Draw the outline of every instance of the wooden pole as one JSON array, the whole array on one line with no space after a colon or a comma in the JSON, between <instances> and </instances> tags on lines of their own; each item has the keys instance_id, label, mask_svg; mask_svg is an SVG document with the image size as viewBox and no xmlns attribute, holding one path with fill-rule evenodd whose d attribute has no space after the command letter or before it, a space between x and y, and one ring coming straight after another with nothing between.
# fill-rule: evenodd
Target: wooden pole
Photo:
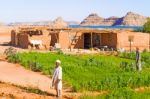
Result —
<instances>
[{"instance_id":1,"label":"wooden pole","mask_svg":"<svg viewBox=\"0 0 150 99\"><path fill-rule=\"evenodd\" d=\"M71 53L71 36L69 31L68 30L69 42L69 47Z\"/></svg>"},{"instance_id":2,"label":"wooden pole","mask_svg":"<svg viewBox=\"0 0 150 99\"><path fill-rule=\"evenodd\" d=\"M131 40L130 42L130 53L131 51Z\"/></svg>"},{"instance_id":3,"label":"wooden pole","mask_svg":"<svg viewBox=\"0 0 150 99\"><path fill-rule=\"evenodd\" d=\"M93 50L93 33L91 31L91 47Z\"/></svg>"}]
</instances>

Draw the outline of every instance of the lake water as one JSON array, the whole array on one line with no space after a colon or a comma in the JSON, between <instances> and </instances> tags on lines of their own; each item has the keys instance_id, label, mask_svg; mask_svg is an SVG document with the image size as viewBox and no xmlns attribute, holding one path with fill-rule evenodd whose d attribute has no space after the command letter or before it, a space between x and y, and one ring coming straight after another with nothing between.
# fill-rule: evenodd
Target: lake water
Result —
<instances>
[{"instance_id":1,"label":"lake water","mask_svg":"<svg viewBox=\"0 0 150 99\"><path fill-rule=\"evenodd\" d=\"M142 29L144 27L142 26L87 26L73 25L68 26L71 28L89 28L102 29L133 29L137 30L138 29Z\"/></svg>"}]
</instances>

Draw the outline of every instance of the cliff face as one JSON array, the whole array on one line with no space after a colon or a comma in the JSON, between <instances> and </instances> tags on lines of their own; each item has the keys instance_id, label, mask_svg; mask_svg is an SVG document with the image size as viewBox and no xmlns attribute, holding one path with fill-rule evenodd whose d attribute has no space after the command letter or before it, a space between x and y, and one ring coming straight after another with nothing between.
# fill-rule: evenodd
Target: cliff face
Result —
<instances>
[{"instance_id":1,"label":"cliff face","mask_svg":"<svg viewBox=\"0 0 150 99\"><path fill-rule=\"evenodd\" d=\"M128 12L124 18L123 17L122 25L131 26L143 26L147 21L147 17L142 16L138 14L132 13L134 12Z\"/></svg>"},{"instance_id":2,"label":"cliff face","mask_svg":"<svg viewBox=\"0 0 150 99\"><path fill-rule=\"evenodd\" d=\"M125 16L120 18L116 17L112 16L114 17L104 18L100 17L96 14L90 14L87 18L82 21L80 25L83 26L114 26L118 25L131 26L143 26L147 21L147 17L142 16L138 14L136 14L132 12L128 12Z\"/></svg>"},{"instance_id":3,"label":"cliff face","mask_svg":"<svg viewBox=\"0 0 150 99\"><path fill-rule=\"evenodd\" d=\"M118 21L118 18L113 16L113 17L106 18L106 19L98 16L97 14L90 14L89 16L82 21L80 25L83 26L112 26L116 21L117 19Z\"/></svg>"},{"instance_id":4,"label":"cliff face","mask_svg":"<svg viewBox=\"0 0 150 99\"><path fill-rule=\"evenodd\" d=\"M110 26L114 25L114 23L120 18L113 16L105 19L104 20L103 22L104 26Z\"/></svg>"}]
</instances>

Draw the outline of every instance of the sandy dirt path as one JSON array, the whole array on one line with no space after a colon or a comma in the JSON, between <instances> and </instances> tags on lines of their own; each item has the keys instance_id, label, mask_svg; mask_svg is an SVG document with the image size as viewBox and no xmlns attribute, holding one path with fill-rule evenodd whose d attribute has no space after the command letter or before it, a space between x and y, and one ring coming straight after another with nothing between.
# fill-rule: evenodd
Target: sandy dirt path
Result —
<instances>
[{"instance_id":1,"label":"sandy dirt path","mask_svg":"<svg viewBox=\"0 0 150 99\"><path fill-rule=\"evenodd\" d=\"M27 87L37 88L43 91L45 91L53 95L55 94L55 90L54 89L50 89L50 83L51 79L45 76L38 73L33 72L25 69L19 65L12 64L7 62L1 61L0 62L0 81L17 85Z\"/></svg>"},{"instance_id":2,"label":"sandy dirt path","mask_svg":"<svg viewBox=\"0 0 150 99\"><path fill-rule=\"evenodd\" d=\"M56 99L54 97L45 95L41 95L30 92L29 91L18 87L13 85L4 83L0 83L0 99Z\"/></svg>"}]
</instances>

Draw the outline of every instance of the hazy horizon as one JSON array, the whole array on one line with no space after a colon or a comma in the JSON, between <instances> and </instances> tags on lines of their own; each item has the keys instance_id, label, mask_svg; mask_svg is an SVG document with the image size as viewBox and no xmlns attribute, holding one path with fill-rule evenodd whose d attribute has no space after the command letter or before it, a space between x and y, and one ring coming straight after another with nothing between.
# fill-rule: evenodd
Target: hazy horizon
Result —
<instances>
[{"instance_id":1,"label":"hazy horizon","mask_svg":"<svg viewBox=\"0 0 150 99\"><path fill-rule=\"evenodd\" d=\"M1 12L0 18L0 22L8 23L13 22L29 22L53 20L58 17L60 16L63 17L64 20L69 21L76 21L80 22L91 13L96 13L100 16L104 17L105 18L112 16L122 17L123 16L128 12L130 11L133 12L140 14L144 16L150 16L150 9L149 7L150 1L146 0L141 1L133 0L127 0L123 1L119 0L100 0L102 1L96 0L92 0L94 1L88 0L73 0L64 0L60 1L56 0L55 1L45 0L6 0L4 1L0 1L0 14Z\"/></svg>"}]
</instances>

